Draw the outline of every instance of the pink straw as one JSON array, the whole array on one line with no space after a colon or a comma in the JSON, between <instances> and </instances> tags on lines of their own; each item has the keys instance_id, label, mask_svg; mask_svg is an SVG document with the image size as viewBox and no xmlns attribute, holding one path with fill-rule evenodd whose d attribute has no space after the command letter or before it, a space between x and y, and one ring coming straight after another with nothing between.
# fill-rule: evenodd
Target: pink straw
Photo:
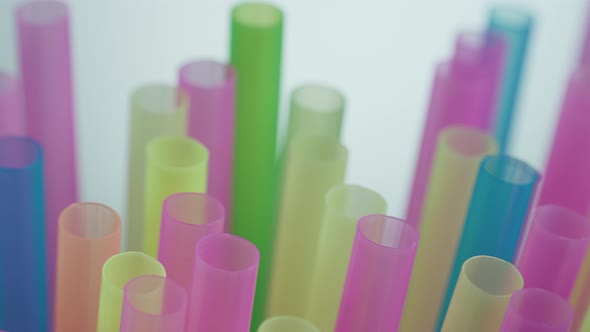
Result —
<instances>
[{"instance_id":1,"label":"pink straw","mask_svg":"<svg viewBox=\"0 0 590 332\"><path fill-rule=\"evenodd\" d=\"M234 98L235 72L233 68L226 64L214 61L193 61L182 66L179 72L179 87L189 96L188 125L188 135L201 142L206 146L210 153L208 180L208 193L220 200L229 216L231 209L231 200L234 129ZM226 221L225 230L229 229L230 225Z\"/></svg>"},{"instance_id":2,"label":"pink straw","mask_svg":"<svg viewBox=\"0 0 590 332\"><path fill-rule=\"evenodd\" d=\"M55 267L58 217L62 210L72 203L77 202L77 176L74 131L74 115L70 50L69 15L67 6L60 1L27 1L17 8L16 13L20 66L24 100L24 108L29 136L41 144L44 151L44 168L48 272L49 294L50 303L53 303L53 293L55 281Z\"/></svg>"},{"instance_id":3,"label":"pink straw","mask_svg":"<svg viewBox=\"0 0 590 332\"><path fill-rule=\"evenodd\" d=\"M0 136L21 136L25 134L24 114L21 108L20 82L17 78L2 72L0 72Z\"/></svg>"},{"instance_id":4,"label":"pink straw","mask_svg":"<svg viewBox=\"0 0 590 332\"><path fill-rule=\"evenodd\" d=\"M573 320L573 311L568 302L559 296L543 289L531 288L525 288L516 292L512 295L499 332L568 332Z\"/></svg>"},{"instance_id":5,"label":"pink straw","mask_svg":"<svg viewBox=\"0 0 590 332\"><path fill-rule=\"evenodd\" d=\"M220 202L208 194L194 193L177 193L166 198L163 203L158 259L166 269L168 278L177 282L187 290L187 294L191 294L195 248L198 241L203 237L209 234L223 233L224 217L224 209Z\"/></svg>"},{"instance_id":6,"label":"pink straw","mask_svg":"<svg viewBox=\"0 0 590 332\"><path fill-rule=\"evenodd\" d=\"M585 216L590 210L590 168L590 154L580 152L590 150L590 141L587 134L590 130L590 88L590 71L583 69L578 69L571 76L563 102L560 116L546 168L542 190L538 204L555 204L569 208Z\"/></svg>"},{"instance_id":7,"label":"pink straw","mask_svg":"<svg viewBox=\"0 0 590 332\"><path fill-rule=\"evenodd\" d=\"M120 332L180 332L184 331L184 325L186 317L187 297L186 290L179 284L165 277L152 275L143 275L135 278L128 282L124 288L124 294Z\"/></svg>"},{"instance_id":8,"label":"pink straw","mask_svg":"<svg viewBox=\"0 0 590 332\"><path fill-rule=\"evenodd\" d=\"M537 208L520 257L517 266L523 277L527 288L542 288L555 293L567 299L570 295L590 241L590 221L585 217L569 209L552 205L548 205Z\"/></svg>"},{"instance_id":9,"label":"pink straw","mask_svg":"<svg viewBox=\"0 0 590 332\"><path fill-rule=\"evenodd\" d=\"M468 33L461 33L457 39L455 53L452 59L437 66L430 102L426 119L411 192L406 214L408 223L417 226L420 219L425 195L436 146L436 140L441 130L452 125L461 125L483 130L489 132L493 126L493 120L495 112L495 104L502 70L502 66L505 49L505 43L499 37L492 35Z\"/></svg>"},{"instance_id":10,"label":"pink straw","mask_svg":"<svg viewBox=\"0 0 590 332\"><path fill-rule=\"evenodd\" d=\"M349 263L347 276L341 301L335 332L382 331L397 331L404 303L418 243L418 233L413 227L402 220L382 215L368 215L359 220Z\"/></svg>"},{"instance_id":11,"label":"pink straw","mask_svg":"<svg viewBox=\"0 0 590 332\"><path fill-rule=\"evenodd\" d=\"M247 240L230 234L213 234L205 237L199 241L196 247L192 289L189 306L186 332L202 331L245 332L250 331L250 323L260 256L257 248Z\"/></svg>"}]
</instances>

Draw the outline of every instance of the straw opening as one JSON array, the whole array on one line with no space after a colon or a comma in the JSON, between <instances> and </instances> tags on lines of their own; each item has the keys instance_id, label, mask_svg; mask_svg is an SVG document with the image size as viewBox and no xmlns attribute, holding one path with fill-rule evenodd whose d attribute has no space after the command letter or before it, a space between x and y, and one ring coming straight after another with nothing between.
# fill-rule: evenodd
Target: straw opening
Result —
<instances>
[{"instance_id":1,"label":"straw opening","mask_svg":"<svg viewBox=\"0 0 590 332\"><path fill-rule=\"evenodd\" d=\"M60 220L65 230L78 237L89 239L98 239L107 237L111 235L119 233L121 228L121 220L118 214L113 210L105 205L94 203L74 203L66 208L60 215Z\"/></svg>"},{"instance_id":2,"label":"straw opening","mask_svg":"<svg viewBox=\"0 0 590 332\"><path fill-rule=\"evenodd\" d=\"M277 316L266 319L259 327L259 332L319 332L319 329L315 325L308 321L304 319L294 316L282 315L284 316Z\"/></svg>"},{"instance_id":3,"label":"straw opening","mask_svg":"<svg viewBox=\"0 0 590 332\"><path fill-rule=\"evenodd\" d=\"M217 234L206 236L197 243L196 254L202 261L215 268L226 271L240 271L250 269L258 263L259 259L258 249L250 242L242 238L228 234Z\"/></svg>"},{"instance_id":4,"label":"straw opening","mask_svg":"<svg viewBox=\"0 0 590 332\"><path fill-rule=\"evenodd\" d=\"M369 213L374 213L380 211L384 211L386 208L386 202L383 197L376 192L361 186L355 185L337 185L328 191L326 195L326 208L330 214L343 215L355 221L355 222L363 216Z\"/></svg>"},{"instance_id":5,"label":"straw opening","mask_svg":"<svg viewBox=\"0 0 590 332\"><path fill-rule=\"evenodd\" d=\"M448 145L452 151L464 157L471 158L480 158L492 152L496 149L496 145L494 141L491 137L484 133L474 129L466 127L449 127L451 128L444 129L440 136L442 141Z\"/></svg>"},{"instance_id":6,"label":"straw opening","mask_svg":"<svg viewBox=\"0 0 590 332\"><path fill-rule=\"evenodd\" d=\"M0 170L4 171L13 170L19 170L31 168L39 164L42 158L42 149L39 143L26 137L8 136L0 137Z\"/></svg>"},{"instance_id":7,"label":"straw opening","mask_svg":"<svg viewBox=\"0 0 590 332\"><path fill-rule=\"evenodd\" d=\"M528 27L531 23L532 19L531 15L524 10L523 9L503 7L504 8L496 8L492 9L491 14L491 20L497 25L513 28L523 29Z\"/></svg>"},{"instance_id":8,"label":"straw opening","mask_svg":"<svg viewBox=\"0 0 590 332\"><path fill-rule=\"evenodd\" d=\"M204 225L219 222L223 222L224 218L224 209L220 202L211 196L199 193L179 193L170 196L165 199L163 206L164 213L171 219L178 222L194 225Z\"/></svg>"},{"instance_id":9,"label":"straw opening","mask_svg":"<svg viewBox=\"0 0 590 332\"><path fill-rule=\"evenodd\" d=\"M49 24L68 16L68 11L67 7L64 3L57 1L32 1L22 5L18 8L18 12L21 19L27 23L34 24Z\"/></svg>"},{"instance_id":10,"label":"straw opening","mask_svg":"<svg viewBox=\"0 0 590 332\"><path fill-rule=\"evenodd\" d=\"M103 270L103 280L109 283L111 286L122 290L129 280L141 275L165 275L166 273L163 266L156 260L150 256L141 252L124 252L111 257L104 263Z\"/></svg>"},{"instance_id":11,"label":"straw opening","mask_svg":"<svg viewBox=\"0 0 590 332\"><path fill-rule=\"evenodd\" d=\"M549 327L568 326L573 318L573 311L569 303L556 294L547 291L543 289L528 288L519 291L513 294L511 299L510 308L517 315L519 319L527 322L527 325L541 327Z\"/></svg>"},{"instance_id":12,"label":"straw opening","mask_svg":"<svg viewBox=\"0 0 590 332\"><path fill-rule=\"evenodd\" d=\"M488 156L483 162L484 169L493 176L504 182L506 182L517 185L525 185L530 184L536 181L538 177L538 173L529 165L521 161L505 155Z\"/></svg>"},{"instance_id":13,"label":"straw opening","mask_svg":"<svg viewBox=\"0 0 590 332\"><path fill-rule=\"evenodd\" d=\"M359 220L358 227L361 234L369 241L380 246L394 249L407 250L413 248L417 245L418 238L418 234L415 229L402 220L396 218L383 215L367 215Z\"/></svg>"},{"instance_id":14,"label":"straw opening","mask_svg":"<svg viewBox=\"0 0 590 332\"><path fill-rule=\"evenodd\" d=\"M584 216L580 215L572 210L562 207L553 205L541 206L536 210L535 221L539 226L539 229L547 232L554 236L568 240L584 240L590 238L590 222Z\"/></svg>"},{"instance_id":15,"label":"straw opening","mask_svg":"<svg viewBox=\"0 0 590 332\"><path fill-rule=\"evenodd\" d=\"M187 300L186 290L181 286L175 282L165 277L152 275L143 275L135 278L128 282L124 288L125 300L128 303L135 309L145 315L156 316L163 316L172 315L183 311L186 306Z\"/></svg>"},{"instance_id":16,"label":"straw opening","mask_svg":"<svg viewBox=\"0 0 590 332\"><path fill-rule=\"evenodd\" d=\"M340 111L342 109L344 102L344 97L339 92L332 88L320 85L308 85L297 88L293 94L294 103L307 110L312 111L326 113L331 113Z\"/></svg>"},{"instance_id":17,"label":"straw opening","mask_svg":"<svg viewBox=\"0 0 590 332\"><path fill-rule=\"evenodd\" d=\"M472 286L489 295L494 296L509 296L516 291L522 288L524 282L520 273L514 265L498 258L489 256L474 256L463 263L463 273Z\"/></svg>"},{"instance_id":18,"label":"straw opening","mask_svg":"<svg viewBox=\"0 0 590 332\"><path fill-rule=\"evenodd\" d=\"M152 84L139 87L133 92L132 101L138 109L140 109L145 112L160 113L173 113L178 111L188 105L188 98L185 94L174 87L162 84Z\"/></svg>"},{"instance_id":19,"label":"straw opening","mask_svg":"<svg viewBox=\"0 0 590 332\"><path fill-rule=\"evenodd\" d=\"M180 70L186 81L197 86L206 87L218 87L231 80L235 75L234 71L231 66L215 61L195 61L187 64Z\"/></svg>"},{"instance_id":20,"label":"straw opening","mask_svg":"<svg viewBox=\"0 0 590 332\"><path fill-rule=\"evenodd\" d=\"M161 136L148 143L147 150L147 154L150 160L159 166L165 168L187 168L208 162L208 150L199 142L187 137L179 136Z\"/></svg>"},{"instance_id":21,"label":"straw opening","mask_svg":"<svg viewBox=\"0 0 590 332\"><path fill-rule=\"evenodd\" d=\"M262 3L246 3L237 6L234 10L234 15L236 20L244 24L259 27L270 27L279 23L282 19L282 13L280 9L270 4Z\"/></svg>"}]
</instances>

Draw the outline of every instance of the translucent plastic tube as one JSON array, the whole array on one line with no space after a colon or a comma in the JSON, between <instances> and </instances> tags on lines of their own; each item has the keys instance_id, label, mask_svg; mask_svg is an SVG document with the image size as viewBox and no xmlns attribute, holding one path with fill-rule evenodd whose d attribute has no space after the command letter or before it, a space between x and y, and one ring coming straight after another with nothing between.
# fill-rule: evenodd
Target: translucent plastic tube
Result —
<instances>
[{"instance_id":1,"label":"translucent plastic tube","mask_svg":"<svg viewBox=\"0 0 590 332\"><path fill-rule=\"evenodd\" d=\"M159 136L171 135L176 136L184 135L186 123L186 112L188 105L188 97L171 86L160 84L149 84L138 87L131 95L130 114L129 160L128 167L126 242L128 250L144 251L143 243L144 237L144 205L146 150L147 143Z\"/></svg>"},{"instance_id":2,"label":"translucent plastic tube","mask_svg":"<svg viewBox=\"0 0 590 332\"><path fill-rule=\"evenodd\" d=\"M386 213L387 207L383 197L370 189L356 185L342 185L333 186L326 195L324 213L315 261L315 265L306 318L317 325L321 331L333 331L338 313L339 306L358 220L365 215Z\"/></svg>"},{"instance_id":3,"label":"translucent plastic tube","mask_svg":"<svg viewBox=\"0 0 590 332\"><path fill-rule=\"evenodd\" d=\"M359 220L353 246L336 326L335 332L377 331L396 331L399 323L415 256L418 243L418 233L412 226L401 220L383 215L368 215Z\"/></svg>"},{"instance_id":4,"label":"translucent plastic tube","mask_svg":"<svg viewBox=\"0 0 590 332\"><path fill-rule=\"evenodd\" d=\"M310 322L304 319L298 317L292 316L277 316L266 319L261 325L256 332L320 332L320 330Z\"/></svg>"},{"instance_id":5,"label":"translucent plastic tube","mask_svg":"<svg viewBox=\"0 0 590 332\"><path fill-rule=\"evenodd\" d=\"M568 302L561 297L544 289L532 288L526 288L517 291L512 295L501 326L500 332L568 332L572 322L573 316L573 312L571 307Z\"/></svg>"},{"instance_id":6,"label":"translucent plastic tube","mask_svg":"<svg viewBox=\"0 0 590 332\"><path fill-rule=\"evenodd\" d=\"M166 198L163 203L158 259L166 269L168 278L177 282L187 290L187 294L191 293L195 247L200 239L209 234L223 233L225 213L223 207L219 201L210 195L199 193L177 193Z\"/></svg>"},{"instance_id":7,"label":"translucent plastic tube","mask_svg":"<svg viewBox=\"0 0 590 332\"><path fill-rule=\"evenodd\" d=\"M179 87L188 94L190 100L188 116L188 129L187 134L205 145L210 153L208 181L208 193L219 200L225 208L229 217L231 208L232 171L234 148L234 126L235 116L234 93L236 78L235 71L228 65L217 61L190 61L181 67L179 73ZM230 224L226 222L225 227L226 231L230 229Z\"/></svg>"},{"instance_id":8,"label":"translucent plastic tube","mask_svg":"<svg viewBox=\"0 0 590 332\"><path fill-rule=\"evenodd\" d=\"M15 77L3 72L0 72L0 136L21 135L25 135L25 121L24 114L21 108L21 96L20 81Z\"/></svg>"},{"instance_id":9,"label":"translucent plastic tube","mask_svg":"<svg viewBox=\"0 0 590 332\"><path fill-rule=\"evenodd\" d=\"M160 230L162 214L162 206L165 199L172 194L184 192L205 192L207 187L207 178L209 154L206 148L199 142L187 137L177 136L161 136L150 141L146 148L145 197L144 212L145 223L144 228L144 251L153 257L157 257L160 234Z\"/></svg>"},{"instance_id":10,"label":"translucent plastic tube","mask_svg":"<svg viewBox=\"0 0 590 332\"><path fill-rule=\"evenodd\" d=\"M103 265L107 259L120 252L121 234L121 219L115 211L104 205L93 203L74 203L65 209L60 216L58 230L58 245L56 297L54 327L54 331L67 332L94 331L97 326L101 273Z\"/></svg>"},{"instance_id":11,"label":"translucent plastic tube","mask_svg":"<svg viewBox=\"0 0 590 332\"><path fill-rule=\"evenodd\" d=\"M569 209L553 205L546 205L537 208L523 248L517 265L524 278L526 288L541 288L557 294L568 300L590 240L590 221L585 217Z\"/></svg>"},{"instance_id":12,"label":"translucent plastic tube","mask_svg":"<svg viewBox=\"0 0 590 332\"><path fill-rule=\"evenodd\" d=\"M124 294L120 332L183 332L186 317L187 299L187 294L185 289L179 284L165 277L152 275L146 275L137 277L128 282L124 288Z\"/></svg>"},{"instance_id":13,"label":"translucent plastic tube","mask_svg":"<svg viewBox=\"0 0 590 332\"><path fill-rule=\"evenodd\" d=\"M260 255L256 247L250 242L242 238L228 234L213 234L205 237L198 242L196 247L192 289L189 307L186 331L209 331L242 332L250 331L251 317Z\"/></svg>"},{"instance_id":14,"label":"translucent plastic tube","mask_svg":"<svg viewBox=\"0 0 590 332\"><path fill-rule=\"evenodd\" d=\"M500 329L504 315L508 306L511 295L523 287L523 278L515 266L508 262L498 258L489 256L474 256L464 263L447 313L442 326L441 332L457 332L461 331L496 332Z\"/></svg>"},{"instance_id":15,"label":"translucent plastic tube","mask_svg":"<svg viewBox=\"0 0 590 332\"><path fill-rule=\"evenodd\" d=\"M97 331L106 332L118 332L120 328L123 298L123 291L126 284L131 280L139 276L148 275L166 276L166 272L162 264L152 257L140 252L124 252L113 256L107 260L103 266L100 294Z\"/></svg>"},{"instance_id":16,"label":"translucent plastic tube","mask_svg":"<svg viewBox=\"0 0 590 332\"><path fill-rule=\"evenodd\" d=\"M417 225L420 219L436 146L436 141L441 130L451 125L461 125L471 127L485 131L490 131L493 125L495 98L497 90L498 80L505 48L505 44L499 39L493 36L484 34L462 33L457 38L455 53L452 59L439 65L436 71L426 118L409 201L406 213L407 220L410 224Z\"/></svg>"},{"instance_id":17,"label":"translucent plastic tube","mask_svg":"<svg viewBox=\"0 0 590 332\"><path fill-rule=\"evenodd\" d=\"M494 138L480 130L456 126L443 129L439 137L429 185L427 191L420 226L421 243L418 248L400 327L400 331L433 331L437 325L441 305L445 297L449 277L462 231L473 188L481 161L484 157L497 151L497 145Z\"/></svg>"},{"instance_id":18,"label":"translucent plastic tube","mask_svg":"<svg viewBox=\"0 0 590 332\"><path fill-rule=\"evenodd\" d=\"M232 203L232 232L253 242L261 252L261 258L256 300L253 316L253 328L257 327L264 318L264 311L267 294L276 218L276 192L277 182L275 160L280 84L283 22L283 14L280 9L269 4L258 2L240 4L233 8L231 15L231 45L230 58L237 75L236 96L236 125Z\"/></svg>"},{"instance_id":19,"label":"translucent plastic tube","mask_svg":"<svg viewBox=\"0 0 590 332\"><path fill-rule=\"evenodd\" d=\"M267 309L267 316L284 315L292 315L303 317L307 314L320 232L324 216L327 192L334 186L344 182L348 154L346 148L339 143L336 138L324 136L297 136L290 145L280 203L278 225L272 269L270 290Z\"/></svg>"},{"instance_id":20,"label":"translucent plastic tube","mask_svg":"<svg viewBox=\"0 0 590 332\"><path fill-rule=\"evenodd\" d=\"M57 221L62 210L78 200L76 156L74 121L74 108L68 7L63 2L50 0L42 1L33 0L21 3L16 10L16 25L20 71L27 131L27 135L41 144L44 152L44 173L45 201L47 222L46 231L47 259L50 311L53 306L57 241Z\"/></svg>"},{"instance_id":21,"label":"translucent plastic tube","mask_svg":"<svg viewBox=\"0 0 590 332\"><path fill-rule=\"evenodd\" d=\"M586 5L585 26L584 24L585 29L582 33L583 38L580 52L579 65L582 66L587 66L590 62L590 8L586 2Z\"/></svg>"},{"instance_id":22,"label":"translucent plastic tube","mask_svg":"<svg viewBox=\"0 0 590 332\"><path fill-rule=\"evenodd\" d=\"M514 114L517 105L519 89L527 52L529 41L529 37L533 29L534 21L532 14L524 10L508 7L495 7L490 10L488 21L488 31L503 37L507 44L506 60L503 67L498 107L495 125L496 138L500 146L500 151L507 151Z\"/></svg>"},{"instance_id":23,"label":"translucent plastic tube","mask_svg":"<svg viewBox=\"0 0 590 332\"><path fill-rule=\"evenodd\" d=\"M444 317L464 262L472 256L481 255L490 255L510 262L514 261L521 234L532 202L538 181L540 177L536 170L525 163L506 155L486 156L481 163L466 217L463 230L451 272L445 299L441 311L440 322Z\"/></svg>"},{"instance_id":24,"label":"translucent plastic tube","mask_svg":"<svg viewBox=\"0 0 590 332\"><path fill-rule=\"evenodd\" d=\"M0 137L0 203L0 250L3 254L0 263L0 288L2 292L0 299L0 326L10 331L41 332L49 331L46 268L45 243L45 219L43 182L43 152L40 144L27 138L19 137Z\"/></svg>"}]
</instances>

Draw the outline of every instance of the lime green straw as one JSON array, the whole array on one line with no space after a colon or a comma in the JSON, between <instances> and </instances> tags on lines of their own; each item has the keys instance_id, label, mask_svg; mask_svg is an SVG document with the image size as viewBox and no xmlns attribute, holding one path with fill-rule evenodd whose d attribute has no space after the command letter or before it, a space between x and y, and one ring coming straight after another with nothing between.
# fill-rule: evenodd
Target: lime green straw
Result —
<instances>
[{"instance_id":1,"label":"lime green straw","mask_svg":"<svg viewBox=\"0 0 590 332\"><path fill-rule=\"evenodd\" d=\"M163 201L172 194L184 192L205 192L207 187L208 157L208 151L199 141L183 136L161 136L149 142L146 149L145 211L144 248L145 252L155 258L157 258Z\"/></svg>"},{"instance_id":2,"label":"lime green straw","mask_svg":"<svg viewBox=\"0 0 590 332\"><path fill-rule=\"evenodd\" d=\"M249 240L256 245L260 253L260 262L252 324L253 328L257 327L263 319L273 241L276 199L276 162L275 158L281 60L283 15L280 9L264 3L244 3L233 8L231 19L231 63L237 72L234 174L233 209L231 225L233 233Z\"/></svg>"}]
</instances>

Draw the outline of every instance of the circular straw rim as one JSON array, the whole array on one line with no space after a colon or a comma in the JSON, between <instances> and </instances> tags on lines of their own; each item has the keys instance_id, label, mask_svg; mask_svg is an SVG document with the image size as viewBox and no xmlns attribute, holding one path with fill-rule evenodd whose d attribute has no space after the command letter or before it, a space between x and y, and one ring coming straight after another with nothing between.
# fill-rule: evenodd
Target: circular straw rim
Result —
<instances>
[{"instance_id":1,"label":"circular straw rim","mask_svg":"<svg viewBox=\"0 0 590 332\"><path fill-rule=\"evenodd\" d=\"M18 22L22 24L29 24L35 26L43 26L66 21L67 23L69 16L69 8L65 2L54 0L28 0L17 6L15 11ZM52 11L48 13L48 7Z\"/></svg>"},{"instance_id":2,"label":"circular straw rim","mask_svg":"<svg viewBox=\"0 0 590 332\"><path fill-rule=\"evenodd\" d=\"M291 315L279 315L277 316L273 316L265 319L259 327L257 332L263 332L265 328L274 331L281 327L283 322L297 324L295 328L305 330L309 332L320 332L319 328L311 322L303 318Z\"/></svg>"},{"instance_id":3,"label":"circular straw rim","mask_svg":"<svg viewBox=\"0 0 590 332\"><path fill-rule=\"evenodd\" d=\"M492 177L498 181L511 184L511 185L525 187L534 184L539 180L540 174L531 166L525 162L505 154L497 154L485 156L481 163L484 170ZM499 170L495 169L500 162L505 162L503 170L507 167L520 173L516 175L512 174L499 174Z\"/></svg>"},{"instance_id":4,"label":"circular straw rim","mask_svg":"<svg viewBox=\"0 0 590 332\"><path fill-rule=\"evenodd\" d=\"M175 193L165 198L163 202L163 207L162 211L165 216L164 220L173 221L171 222L192 226L205 226L214 225L218 223L224 223L226 211L222 203L218 199L211 195L206 193L188 192L178 192L180 193ZM170 211L169 206L171 202L180 197L194 197L199 199L203 199L206 210L213 208L217 214L213 217L215 218L208 219L203 223L199 224L182 220L173 215Z\"/></svg>"},{"instance_id":5,"label":"circular straw rim","mask_svg":"<svg viewBox=\"0 0 590 332\"><path fill-rule=\"evenodd\" d=\"M149 115L168 116L185 112L189 105L189 97L186 92L174 86L168 84L152 82L153 83L146 83L136 87L132 92L130 101L132 110L138 110L142 113L151 114ZM147 98L156 93L161 94L163 97L170 98L174 97L174 101L170 100L165 107L161 107L165 103L158 103L158 105L151 101L144 101Z\"/></svg>"},{"instance_id":6,"label":"circular straw rim","mask_svg":"<svg viewBox=\"0 0 590 332\"><path fill-rule=\"evenodd\" d=\"M188 301L188 295L186 289L181 285L177 282L165 276L153 275L140 275L129 280L126 284L123 289L123 303L128 303L135 310L139 312L143 315L151 317L170 317L182 311L183 306L186 312ZM171 312L169 312L158 314L153 314L140 309L135 305L131 304L134 303L129 298L128 288L133 287L135 284L148 279L160 279L163 283L163 287L167 289L170 285L175 292L181 299L181 303L177 304L178 309Z\"/></svg>"},{"instance_id":7,"label":"circular straw rim","mask_svg":"<svg viewBox=\"0 0 590 332\"><path fill-rule=\"evenodd\" d=\"M465 277L470 287L487 296L495 298L510 298L512 294L520 289L524 286L524 279L522 275L515 265L502 259L493 256L483 255L479 255L477 256L473 256L466 260L462 265L461 272ZM490 292L482 287L476 282L474 282L473 277L465 270L468 268L469 264L473 264L473 261L483 259L492 262L495 264L500 264L506 269L507 273L513 274L509 277L516 277L515 280L519 285L514 290L510 291L502 292L502 294L497 294Z\"/></svg>"},{"instance_id":8,"label":"circular straw rim","mask_svg":"<svg viewBox=\"0 0 590 332\"><path fill-rule=\"evenodd\" d=\"M478 160L498 150L498 146L495 139L490 135L482 131L475 128L464 126L449 126L442 130L439 135L439 141L443 142L447 148L447 150L453 158L464 160ZM457 147L458 143L461 144L476 142L478 146L475 148L470 147L469 150L477 150L474 152L466 152L460 150L468 150L461 147Z\"/></svg>"},{"instance_id":9,"label":"circular straw rim","mask_svg":"<svg viewBox=\"0 0 590 332\"><path fill-rule=\"evenodd\" d=\"M568 325L571 325L574 317L574 312L569 302L564 299L560 296L552 292L539 288L523 288L513 293L507 311L515 306L515 310L511 311L519 320L526 321L527 325L531 325L533 327L542 329L545 328L551 328ZM561 322L556 322L552 324L548 322L541 322L526 316L521 312L521 303L514 304L515 301L523 302L525 297L531 292L541 293L544 299L551 300L551 304L558 308L564 314L568 316Z\"/></svg>"},{"instance_id":10,"label":"circular straw rim","mask_svg":"<svg viewBox=\"0 0 590 332\"><path fill-rule=\"evenodd\" d=\"M359 219L357 226L357 231L362 237L365 240L376 246L397 252L406 252L415 250L417 247L419 238L419 234L415 228L404 220L402 219L382 214L369 214ZM399 247L395 247L388 245L383 244L375 241L367 235L363 229L364 225L370 222L377 222L377 220L391 222L395 225L402 225L402 232L410 232L408 233L411 237L411 241L405 245Z\"/></svg>"},{"instance_id":11,"label":"circular straw rim","mask_svg":"<svg viewBox=\"0 0 590 332\"><path fill-rule=\"evenodd\" d=\"M256 269L260 261L260 254L258 248L251 242L244 238L232 234L224 233L217 234L208 234L198 241L195 247L195 258L198 258L202 263L207 265L209 268L226 273L231 273L235 274L244 272L249 270ZM240 267L231 269L224 267L222 267L218 264L211 261L210 257L203 255L203 251L209 248L205 246L209 246L211 241L215 241L218 240L235 242L231 244L241 246L243 250L248 250L248 264L240 264Z\"/></svg>"},{"instance_id":12,"label":"circular straw rim","mask_svg":"<svg viewBox=\"0 0 590 332\"><path fill-rule=\"evenodd\" d=\"M200 60L194 60L186 62L179 68L179 75L183 83L200 89L209 90L232 87L236 78L236 72L234 67L230 64L212 59L204 59ZM211 67L215 67L215 70L223 71L223 78L219 80L215 80L214 82L205 82L202 76L209 76L203 74ZM194 72L198 70L198 74Z\"/></svg>"},{"instance_id":13,"label":"circular straw rim","mask_svg":"<svg viewBox=\"0 0 590 332\"><path fill-rule=\"evenodd\" d=\"M511 31L523 32L530 31L532 23L533 25L534 19L532 14L524 8L511 5L493 6L489 11L490 15L489 15L492 26L500 26Z\"/></svg>"},{"instance_id":14,"label":"circular straw rim","mask_svg":"<svg viewBox=\"0 0 590 332\"><path fill-rule=\"evenodd\" d=\"M292 91L291 98L292 102L300 107L299 109L305 112L310 112L315 114L332 115L340 113L343 113L346 100L344 94L337 89L329 85L321 83L307 83L298 86ZM309 102L308 99L321 99L322 103L316 102Z\"/></svg>"},{"instance_id":15,"label":"circular straw rim","mask_svg":"<svg viewBox=\"0 0 590 332\"><path fill-rule=\"evenodd\" d=\"M139 251L126 251L114 255L110 257L104 262L102 270L102 285L105 285L105 281L111 287L123 291L125 284L130 280L134 278L132 278L124 282L123 285L119 286L119 283L114 282L111 271L112 270L111 265L117 264L121 264L126 265L119 261L121 260L136 259L141 259L143 263L153 264L153 270L157 270L162 276L166 276L166 271L163 265L157 260L151 256ZM150 274L152 273L141 273L135 276Z\"/></svg>"},{"instance_id":16,"label":"circular straw rim","mask_svg":"<svg viewBox=\"0 0 590 332\"><path fill-rule=\"evenodd\" d=\"M366 214L360 210L377 210L381 208L386 211L387 207L387 201L377 192L364 186L353 184L338 184L329 189L325 196L325 203L327 214L334 216L340 216L357 219L356 221ZM345 204L344 208L338 203L351 200L353 198L355 203L351 204ZM364 207L370 204L370 208L366 208Z\"/></svg>"},{"instance_id":17,"label":"circular straw rim","mask_svg":"<svg viewBox=\"0 0 590 332\"><path fill-rule=\"evenodd\" d=\"M158 168L175 171L191 170L193 168L205 165L206 166L209 160L209 152L205 145L201 143L201 142L186 136L167 136L159 136L149 141L146 146L147 157L148 161ZM193 160L185 164L181 165L165 164L171 158L161 158L162 151L169 151L169 145L167 149L163 148L172 143L179 143L185 145L187 149L194 153ZM162 163L162 159L166 159L166 161Z\"/></svg>"},{"instance_id":18,"label":"circular straw rim","mask_svg":"<svg viewBox=\"0 0 590 332\"><path fill-rule=\"evenodd\" d=\"M562 206L551 204L541 205L535 209L535 216L533 220L533 225L538 226L534 228L540 232L546 234L555 239L566 241L586 241L590 240L590 221L585 217L573 210ZM537 221L539 214L545 212L551 215L551 219L556 218L560 218L560 225L566 222L569 224L575 223L577 228L584 228L582 229L578 229L579 233L574 236L568 236L557 233L546 225L551 222L547 215Z\"/></svg>"},{"instance_id":19,"label":"circular straw rim","mask_svg":"<svg viewBox=\"0 0 590 332\"><path fill-rule=\"evenodd\" d=\"M88 241L100 241L114 237L121 234L122 224L122 218L114 209L104 204L93 202L76 202L67 206L60 214L58 218L59 224L63 226L63 230L70 236ZM105 233L106 234L96 237L91 237L83 236L75 232L71 228L71 218L68 218L68 213L71 213L75 209L82 207L87 208L85 207L97 207L102 209L110 214L109 219L113 219L113 224L110 231ZM73 222L79 221L77 219Z\"/></svg>"},{"instance_id":20,"label":"circular straw rim","mask_svg":"<svg viewBox=\"0 0 590 332\"><path fill-rule=\"evenodd\" d=\"M235 6L232 11L232 20L250 28L261 29L268 29L282 24L284 18L283 11L277 6L270 3L262 2L244 2Z\"/></svg>"}]
</instances>

